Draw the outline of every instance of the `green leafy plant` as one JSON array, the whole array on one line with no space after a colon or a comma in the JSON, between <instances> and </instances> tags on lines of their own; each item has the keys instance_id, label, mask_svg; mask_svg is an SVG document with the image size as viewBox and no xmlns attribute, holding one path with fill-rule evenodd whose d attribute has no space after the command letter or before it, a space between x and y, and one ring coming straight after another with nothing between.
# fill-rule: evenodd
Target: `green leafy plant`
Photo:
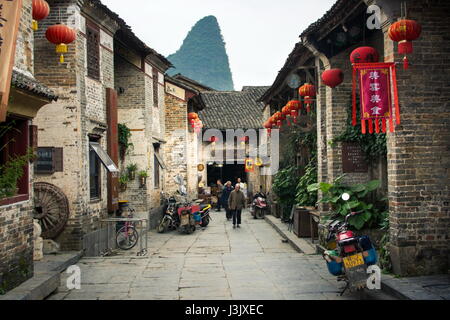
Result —
<instances>
[{"instance_id":1,"label":"green leafy plant","mask_svg":"<svg viewBox=\"0 0 450 320\"><path fill-rule=\"evenodd\" d=\"M309 192L315 192L319 190L323 191L323 197L320 202L330 204L333 212L339 214L342 220L348 213L352 212L363 211L361 214L349 218L349 225L358 230L365 228L377 228L380 226L383 215L382 213L383 203L385 207L385 199L381 199L374 203L368 203L372 192L376 190L380 187L380 180L374 180L364 184L347 185L342 183L344 175L339 177L331 184L322 182L313 184L307 187ZM349 193L350 197L349 201L344 201L341 195L345 193Z\"/></svg>"},{"instance_id":2,"label":"green leafy plant","mask_svg":"<svg viewBox=\"0 0 450 320\"><path fill-rule=\"evenodd\" d=\"M130 172L135 172L139 169L138 168L137 164L133 163L131 165L130 163L127 167L127 171Z\"/></svg>"},{"instance_id":3,"label":"green leafy plant","mask_svg":"<svg viewBox=\"0 0 450 320\"><path fill-rule=\"evenodd\" d=\"M292 166L281 170L276 174L274 180L273 184L272 189L277 196L279 200L279 202L283 209L284 218L287 218L293 205L295 205L295 191L297 187L299 178L298 173L298 167Z\"/></svg>"},{"instance_id":4,"label":"green leafy plant","mask_svg":"<svg viewBox=\"0 0 450 320\"><path fill-rule=\"evenodd\" d=\"M125 185L129 182L129 178L127 174L122 174L119 178L119 182L121 185Z\"/></svg>"},{"instance_id":5,"label":"green leafy plant","mask_svg":"<svg viewBox=\"0 0 450 320\"><path fill-rule=\"evenodd\" d=\"M145 171L141 171L138 173L139 177L143 178L147 178L148 177L148 173Z\"/></svg>"},{"instance_id":6,"label":"green leafy plant","mask_svg":"<svg viewBox=\"0 0 450 320\"><path fill-rule=\"evenodd\" d=\"M314 156L309 163L305 168L305 174L301 177L297 186L297 190L296 199L297 204L301 206L316 206L318 196L316 191L308 192L308 186L312 184L317 183L317 158L318 157Z\"/></svg>"},{"instance_id":7,"label":"green leafy plant","mask_svg":"<svg viewBox=\"0 0 450 320\"><path fill-rule=\"evenodd\" d=\"M130 142L131 135L131 130L124 124L118 124L118 131L119 147L119 151L121 159L124 160L126 154L127 154L128 150L133 148L134 147L133 143Z\"/></svg>"},{"instance_id":8,"label":"green leafy plant","mask_svg":"<svg viewBox=\"0 0 450 320\"><path fill-rule=\"evenodd\" d=\"M367 161L371 161L387 154L386 135L382 133L378 134L363 134L361 131L361 124L359 120L356 126L352 126L352 102L349 102L347 109L347 122L345 131L339 136L334 139L330 142L331 146L335 146L337 142L357 142L361 147L365 155ZM357 101L357 114L359 114L359 101Z\"/></svg>"}]
</instances>

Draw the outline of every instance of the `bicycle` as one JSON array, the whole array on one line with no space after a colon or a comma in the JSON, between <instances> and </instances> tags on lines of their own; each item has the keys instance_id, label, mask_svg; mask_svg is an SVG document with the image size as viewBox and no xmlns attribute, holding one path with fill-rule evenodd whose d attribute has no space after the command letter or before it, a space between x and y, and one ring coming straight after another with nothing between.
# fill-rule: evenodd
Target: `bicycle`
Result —
<instances>
[{"instance_id":1,"label":"bicycle","mask_svg":"<svg viewBox=\"0 0 450 320\"><path fill-rule=\"evenodd\" d=\"M116 234L116 243L119 248L123 250L130 250L138 244L139 234L136 229L135 222L125 221L123 225L119 229ZM128 206L129 213L127 218L133 218L134 209ZM122 207L118 210L122 213Z\"/></svg>"}]
</instances>

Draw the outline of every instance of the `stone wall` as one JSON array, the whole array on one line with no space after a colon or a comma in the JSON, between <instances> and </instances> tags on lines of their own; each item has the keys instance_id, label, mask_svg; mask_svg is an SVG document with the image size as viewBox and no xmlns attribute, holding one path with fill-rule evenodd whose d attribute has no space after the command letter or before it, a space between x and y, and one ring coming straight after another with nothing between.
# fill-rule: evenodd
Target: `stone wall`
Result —
<instances>
[{"instance_id":1,"label":"stone wall","mask_svg":"<svg viewBox=\"0 0 450 320\"><path fill-rule=\"evenodd\" d=\"M33 179L33 169L31 164L29 170L30 183L29 190L29 200L9 205L0 206L0 293L1 295L19 285L33 276L33 221L32 217L33 207L33 191L31 187L31 183ZM32 14L32 0L24 0L22 14L16 46L16 51L14 68L33 77L33 41L33 32L31 28Z\"/></svg>"},{"instance_id":2,"label":"stone wall","mask_svg":"<svg viewBox=\"0 0 450 320\"><path fill-rule=\"evenodd\" d=\"M426 1L408 1L408 18L418 21L422 26L422 36L414 42L414 53L409 56L412 66L405 72L400 65L398 69L398 85L401 110L401 125L396 128L396 132L388 135L388 172L391 237L391 256L395 273L405 275L441 273L447 273L449 265L450 195L450 62L448 58L450 50L448 17L450 13L450 2L434 0ZM387 34L389 23L384 23L385 54L386 61L401 61L402 57L397 54L397 45L390 40ZM386 14L385 18L396 19L400 14L400 7L395 7L390 15ZM384 1L379 4L388 6Z\"/></svg>"},{"instance_id":3,"label":"stone wall","mask_svg":"<svg viewBox=\"0 0 450 320\"><path fill-rule=\"evenodd\" d=\"M106 128L107 130L105 93L107 87L114 87L114 79L112 37L115 25L113 21L102 21L101 29L100 58L100 80L95 80L87 76L87 59L86 20L77 1L50 1L51 15L41 23L40 31L35 33L35 68L36 78L55 91L59 96L58 102L50 104L41 109L36 118L36 123L39 128L39 147L63 147L63 171L48 175L38 175L35 180L51 183L63 190L69 201L70 216L64 232L55 240L61 244L62 250L82 250L82 236L97 229L99 219L107 214L107 172L101 165L101 197L97 200L91 200L89 192L89 134L100 135L100 145L107 150ZM69 51L65 56L65 63L60 64L58 56L55 52L55 46L47 41L45 37L45 31L47 27L60 21L77 30L77 38L75 42L69 45Z\"/></svg>"}]
</instances>

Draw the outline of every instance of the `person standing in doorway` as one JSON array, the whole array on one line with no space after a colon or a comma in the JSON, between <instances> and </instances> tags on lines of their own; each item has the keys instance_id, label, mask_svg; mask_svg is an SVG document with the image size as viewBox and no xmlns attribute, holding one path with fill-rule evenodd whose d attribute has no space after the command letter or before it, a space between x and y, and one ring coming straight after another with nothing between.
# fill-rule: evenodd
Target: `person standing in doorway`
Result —
<instances>
[{"instance_id":1,"label":"person standing in doorway","mask_svg":"<svg viewBox=\"0 0 450 320\"><path fill-rule=\"evenodd\" d=\"M238 183L235 187L234 191L231 192L228 202L228 206L232 213L233 223L233 228L240 228L241 223L241 219L242 209L245 208L246 200L244 194L241 190L240 188L240 184Z\"/></svg>"},{"instance_id":2,"label":"person standing in doorway","mask_svg":"<svg viewBox=\"0 0 450 320\"><path fill-rule=\"evenodd\" d=\"M227 181L227 183L226 183L222 193L221 202L224 207L226 212L226 216L227 220L230 220L231 218L231 214L229 208L228 202L230 195L233 190L233 188L231 182L232 181Z\"/></svg>"},{"instance_id":3,"label":"person standing in doorway","mask_svg":"<svg viewBox=\"0 0 450 320\"><path fill-rule=\"evenodd\" d=\"M221 179L217 180L217 200L218 198L217 204L216 211L219 212L221 211L222 203L222 197L224 186L222 183Z\"/></svg>"}]
</instances>

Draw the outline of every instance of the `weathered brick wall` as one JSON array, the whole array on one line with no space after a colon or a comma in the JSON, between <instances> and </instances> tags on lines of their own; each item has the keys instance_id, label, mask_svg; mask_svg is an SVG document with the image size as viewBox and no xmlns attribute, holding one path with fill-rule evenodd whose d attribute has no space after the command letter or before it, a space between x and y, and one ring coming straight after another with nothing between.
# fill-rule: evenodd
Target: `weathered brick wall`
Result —
<instances>
[{"instance_id":1,"label":"weathered brick wall","mask_svg":"<svg viewBox=\"0 0 450 320\"><path fill-rule=\"evenodd\" d=\"M427 274L447 272L449 259L450 201L450 72L450 43L448 36L450 29L448 18L450 11L450 2L441 0L419 1L408 1L408 18L421 22L422 28L422 36L414 42L414 54L408 55L412 65L409 70L405 71L398 67L398 84L401 109L401 125L396 128L396 133L388 135L388 152L389 194L391 234L391 255L395 274ZM402 57L397 54L397 45L390 40L387 34L389 23L384 26L385 36L385 53L386 61L401 61ZM388 18L395 19L401 14L398 6Z\"/></svg>"},{"instance_id":2,"label":"weathered brick wall","mask_svg":"<svg viewBox=\"0 0 450 320\"><path fill-rule=\"evenodd\" d=\"M40 175L36 177L36 181L42 181L54 184L64 191L69 200L70 216L64 232L55 240L61 243L63 250L82 250L82 239L84 235L98 228L98 220L106 214L107 198L107 171L101 167L101 195L99 200L91 201L89 191L89 139L88 134L97 134L101 136L100 144L106 150L106 108L105 93L106 87L114 87L114 77L112 45L111 29L108 33L103 30L101 34L100 57L100 81L94 80L87 77L87 59L85 19L81 12L82 10L77 1L55 1L49 1L51 8L50 16L41 23L40 30L35 33L35 68L36 78L54 90L59 96L58 102L47 105L40 110L36 118L36 123L39 128L39 147L63 147L64 171L49 175ZM47 27L60 21L75 29L77 33L77 38L75 42L69 45L69 51L65 56L66 63L60 65L58 56L55 52L55 46L47 41L45 37L45 31ZM113 22L107 26L112 28Z\"/></svg>"},{"instance_id":3,"label":"weathered brick wall","mask_svg":"<svg viewBox=\"0 0 450 320\"><path fill-rule=\"evenodd\" d=\"M152 98L151 87L148 86L152 79L135 66L124 59L116 56L115 63L115 88L124 88L124 93L119 94L118 109L118 116L119 122L127 125L132 131L131 142L133 143L133 147L125 158L120 164L120 169L123 174L127 171L126 167L130 164L135 163L138 167L138 171L144 170L148 172L149 176L145 188L140 187L139 179L136 171L136 177L133 181L129 181L125 192L120 193L121 200L128 200L139 216L146 217L150 211L149 202L151 195L152 176L150 169L150 154L153 154L153 150L151 134L152 121L150 99L147 98L149 93Z\"/></svg>"},{"instance_id":4,"label":"weathered brick wall","mask_svg":"<svg viewBox=\"0 0 450 320\"><path fill-rule=\"evenodd\" d=\"M30 165L30 200L10 205L0 206L0 295L12 289L33 276L33 220L32 216L33 208L33 192L31 188L31 182L33 178L33 169ZM22 14L16 46L15 62L14 67L21 72L26 73L31 76L33 75L33 32L31 29L32 13L32 0L24 0Z\"/></svg>"},{"instance_id":5,"label":"weathered brick wall","mask_svg":"<svg viewBox=\"0 0 450 320\"><path fill-rule=\"evenodd\" d=\"M187 148L188 123L187 116L187 102L168 93L166 93L165 101L166 111L165 121L166 131L165 137L167 141L166 147L166 162L167 168L165 175L166 186L165 191L169 194L175 194L178 189L178 185L173 182L173 177L179 174L187 181L188 173Z\"/></svg>"}]
</instances>

